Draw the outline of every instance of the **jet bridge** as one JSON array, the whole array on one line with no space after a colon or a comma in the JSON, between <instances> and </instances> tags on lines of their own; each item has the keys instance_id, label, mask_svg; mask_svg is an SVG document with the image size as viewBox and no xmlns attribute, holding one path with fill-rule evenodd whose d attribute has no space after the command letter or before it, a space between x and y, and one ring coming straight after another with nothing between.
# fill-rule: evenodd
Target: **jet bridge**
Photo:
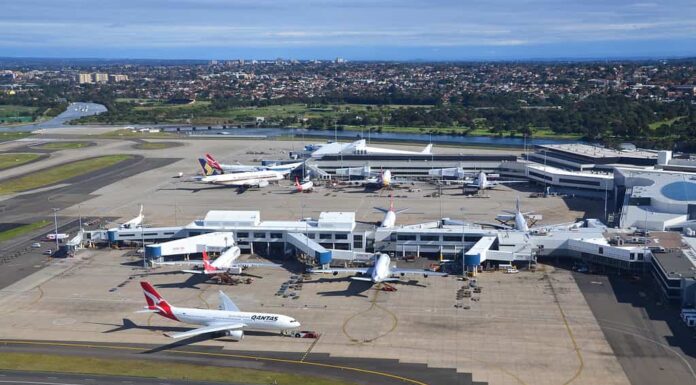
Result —
<instances>
[{"instance_id":1,"label":"jet bridge","mask_svg":"<svg viewBox=\"0 0 696 385\"><path fill-rule=\"evenodd\" d=\"M157 244L146 245L145 250L145 257L151 259L167 256L200 253L204 251L217 252L221 252L230 247L235 245L234 234L231 232L213 232Z\"/></svg>"},{"instance_id":2,"label":"jet bridge","mask_svg":"<svg viewBox=\"0 0 696 385\"><path fill-rule=\"evenodd\" d=\"M468 251L464 253L463 264L464 262L464 271L467 271L467 268L478 266L487 259L487 254L490 249L497 240L497 236L484 236L474 244Z\"/></svg>"},{"instance_id":3,"label":"jet bridge","mask_svg":"<svg viewBox=\"0 0 696 385\"><path fill-rule=\"evenodd\" d=\"M324 265L329 264L332 259L332 253L302 233L287 233L287 239L289 243L305 254L315 258L319 264Z\"/></svg>"}]
</instances>

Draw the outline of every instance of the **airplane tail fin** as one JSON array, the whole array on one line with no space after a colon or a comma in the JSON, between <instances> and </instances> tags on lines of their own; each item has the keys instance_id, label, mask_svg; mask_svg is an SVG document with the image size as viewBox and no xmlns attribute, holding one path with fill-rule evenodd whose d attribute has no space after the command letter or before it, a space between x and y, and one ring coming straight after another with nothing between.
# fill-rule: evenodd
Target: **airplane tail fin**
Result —
<instances>
[{"instance_id":1,"label":"airplane tail fin","mask_svg":"<svg viewBox=\"0 0 696 385\"><path fill-rule=\"evenodd\" d=\"M202 158L199 158L198 160L203 172L203 175L206 176L217 175L218 171L211 166L208 161Z\"/></svg>"},{"instance_id":2,"label":"airplane tail fin","mask_svg":"<svg viewBox=\"0 0 696 385\"><path fill-rule=\"evenodd\" d=\"M390 194L390 202L389 211L394 211L394 201L393 196L394 195Z\"/></svg>"},{"instance_id":3,"label":"airplane tail fin","mask_svg":"<svg viewBox=\"0 0 696 385\"><path fill-rule=\"evenodd\" d=\"M222 167L221 166L214 158L211 154L207 153L206 152L205 157L207 161L210 165L213 168L221 172L223 171Z\"/></svg>"},{"instance_id":4,"label":"airplane tail fin","mask_svg":"<svg viewBox=\"0 0 696 385\"><path fill-rule=\"evenodd\" d=\"M520 212L520 204L519 197L517 197L516 200L516 212Z\"/></svg>"},{"instance_id":5,"label":"airplane tail fin","mask_svg":"<svg viewBox=\"0 0 696 385\"><path fill-rule=\"evenodd\" d=\"M149 282L145 281L140 282L147 304L147 309L154 311L163 316L171 319L176 320L176 318L173 313L170 305L154 288Z\"/></svg>"},{"instance_id":6,"label":"airplane tail fin","mask_svg":"<svg viewBox=\"0 0 696 385\"><path fill-rule=\"evenodd\" d=\"M140 206L139 217L142 217L143 213L143 205L141 204Z\"/></svg>"},{"instance_id":7,"label":"airplane tail fin","mask_svg":"<svg viewBox=\"0 0 696 385\"><path fill-rule=\"evenodd\" d=\"M212 272L218 270L213 266L211 265L209 257L206 251L203 251L203 259L204 271L207 273Z\"/></svg>"},{"instance_id":8,"label":"airplane tail fin","mask_svg":"<svg viewBox=\"0 0 696 385\"><path fill-rule=\"evenodd\" d=\"M301 191L302 189L302 188L299 182L299 177L296 177L295 180L295 185L298 191Z\"/></svg>"},{"instance_id":9,"label":"airplane tail fin","mask_svg":"<svg viewBox=\"0 0 696 385\"><path fill-rule=\"evenodd\" d=\"M423 154L431 154L431 151L433 144L429 144L420 152Z\"/></svg>"}]
</instances>

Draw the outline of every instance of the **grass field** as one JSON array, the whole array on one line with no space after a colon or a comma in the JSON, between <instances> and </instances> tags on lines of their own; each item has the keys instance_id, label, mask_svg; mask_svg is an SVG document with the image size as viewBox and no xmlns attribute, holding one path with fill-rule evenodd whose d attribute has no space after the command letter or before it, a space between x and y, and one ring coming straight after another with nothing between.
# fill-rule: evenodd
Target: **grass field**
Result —
<instances>
[{"instance_id":1,"label":"grass field","mask_svg":"<svg viewBox=\"0 0 696 385\"><path fill-rule=\"evenodd\" d=\"M131 155L111 155L82 160L64 164L30 173L18 178L15 178L0 182L0 195L20 192L34 189L58 183L68 179L93 172L113 165L131 158Z\"/></svg>"},{"instance_id":2,"label":"grass field","mask_svg":"<svg viewBox=\"0 0 696 385\"><path fill-rule=\"evenodd\" d=\"M10 141L25 138L30 136L33 134L26 132L4 132L0 133L0 142Z\"/></svg>"},{"instance_id":3,"label":"grass field","mask_svg":"<svg viewBox=\"0 0 696 385\"><path fill-rule=\"evenodd\" d=\"M0 369L12 370L86 374L142 377L153 378L153 383L165 380L187 380L193 383L200 381L206 381L227 383L301 385L349 385L350 383L338 380L250 369L185 364L181 363L165 363L158 361L119 359L105 359L89 357L62 356L45 354L3 353L0 357Z\"/></svg>"},{"instance_id":4,"label":"grass field","mask_svg":"<svg viewBox=\"0 0 696 385\"><path fill-rule=\"evenodd\" d=\"M0 123L27 123L33 121L32 116L39 109L36 107L31 107L15 105L0 105Z\"/></svg>"},{"instance_id":5,"label":"grass field","mask_svg":"<svg viewBox=\"0 0 696 385\"><path fill-rule=\"evenodd\" d=\"M675 118L654 122L649 124L649 129L654 130L664 124L670 126L675 122L685 117L686 116L680 116Z\"/></svg>"},{"instance_id":6,"label":"grass field","mask_svg":"<svg viewBox=\"0 0 696 385\"><path fill-rule=\"evenodd\" d=\"M51 222L47 220L44 220L17 227L6 231L0 232L0 242L6 241L44 227L50 224Z\"/></svg>"},{"instance_id":7,"label":"grass field","mask_svg":"<svg viewBox=\"0 0 696 385\"><path fill-rule=\"evenodd\" d=\"M45 150L58 150L77 149L89 146L91 144L88 142L49 142L41 145L33 146L33 148Z\"/></svg>"},{"instance_id":8,"label":"grass field","mask_svg":"<svg viewBox=\"0 0 696 385\"><path fill-rule=\"evenodd\" d=\"M0 170L6 169L12 167L18 166L32 161L38 159L42 154L26 153L2 153L0 156Z\"/></svg>"}]
</instances>

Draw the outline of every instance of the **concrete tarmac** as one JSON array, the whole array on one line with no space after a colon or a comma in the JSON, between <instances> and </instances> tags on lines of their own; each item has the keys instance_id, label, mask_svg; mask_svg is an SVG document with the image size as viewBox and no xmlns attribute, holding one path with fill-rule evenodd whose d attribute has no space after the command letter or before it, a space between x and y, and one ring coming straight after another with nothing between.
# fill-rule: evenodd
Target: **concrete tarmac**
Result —
<instances>
[{"instance_id":1,"label":"concrete tarmac","mask_svg":"<svg viewBox=\"0 0 696 385\"><path fill-rule=\"evenodd\" d=\"M683 323L679 317L679 308L666 303L654 292L658 289L651 284L648 276L637 282L630 282L629 277L594 275L574 273L574 277L578 284L612 349L633 385L674 384L696 384L696 334Z\"/></svg>"}]
</instances>

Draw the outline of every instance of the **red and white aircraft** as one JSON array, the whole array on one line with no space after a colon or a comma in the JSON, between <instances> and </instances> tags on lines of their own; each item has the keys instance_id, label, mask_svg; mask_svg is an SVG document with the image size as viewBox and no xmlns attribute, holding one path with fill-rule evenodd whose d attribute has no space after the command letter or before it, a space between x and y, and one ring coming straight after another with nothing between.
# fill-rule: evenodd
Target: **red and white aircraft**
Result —
<instances>
[{"instance_id":1,"label":"red and white aircraft","mask_svg":"<svg viewBox=\"0 0 696 385\"><path fill-rule=\"evenodd\" d=\"M300 323L293 318L285 315L265 313L247 312L242 312L230 298L219 290L220 310L175 307L170 305L152 286L149 282L142 281L141 284L147 304L144 310L138 311L140 313L154 313L175 321L192 324L202 325L202 327L185 332L169 334L165 333L166 336L177 339L192 337L205 334L221 334L228 336L237 341L242 340L244 335L244 330L283 331L300 327Z\"/></svg>"},{"instance_id":2,"label":"red and white aircraft","mask_svg":"<svg viewBox=\"0 0 696 385\"><path fill-rule=\"evenodd\" d=\"M308 179L302 182L300 184L298 176L297 178L296 176L295 183L296 192L303 193L311 192L314 191L314 185L312 181Z\"/></svg>"},{"instance_id":3,"label":"red and white aircraft","mask_svg":"<svg viewBox=\"0 0 696 385\"><path fill-rule=\"evenodd\" d=\"M178 265L203 266L202 270L185 269L180 271L186 273L212 275L223 274L240 274L243 269L250 267L275 267L279 268L283 266L276 264L270 263L238 262L237 260L240 255L240 250L238 246L233 246L224 252L211 263L208 254L204 250L202 260L192 261L155 262L151 263L154 265Z\"/></svg>"}]
</instances>

